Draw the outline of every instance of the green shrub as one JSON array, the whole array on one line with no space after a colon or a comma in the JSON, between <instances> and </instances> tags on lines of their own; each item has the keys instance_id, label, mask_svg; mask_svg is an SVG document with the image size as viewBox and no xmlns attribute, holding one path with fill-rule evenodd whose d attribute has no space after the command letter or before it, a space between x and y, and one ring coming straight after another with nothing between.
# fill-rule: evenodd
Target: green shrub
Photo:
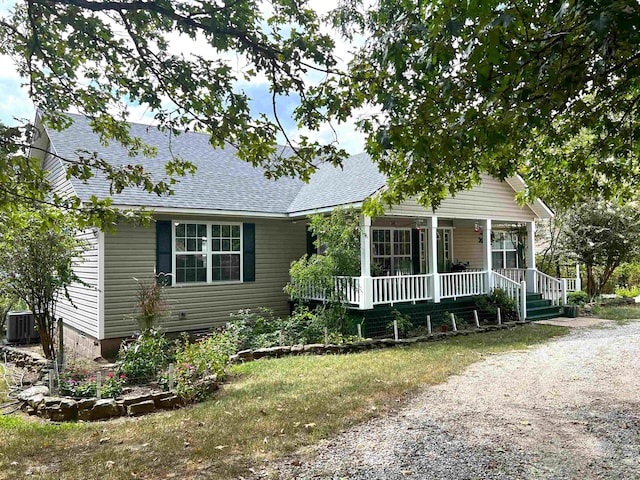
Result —
<instances>
[{"instance_id":1,"label":"green shrub","mask_svg":"<svg viewBox=\"0 0 640 480\"><path fill-rule=\"evenodd\" d=\"M399 311L394 309L391 313L393 320L386 325L386 329L389 334L394 334L394 321L398 322L397 323L398 333L399 337L405 337L409 331L413 328L413 324L410 320L410 315L404 315Z\"/></svg>"},{"instance_id":2,"label":"green shrub","mask_svg":"<svg viewBox=\"0 0 640 480\"><path fill-rule=\"evenodd\" d=\"M567 295L567 303L570 305L576 305L582 307L588 302L589 298L587 293L583 291L577 291L575 292L569 292Z\"/></svg>"},{"instance_id":3,"label":"green shrub","mask_svg":"<svg viewBox=\"0 0 640 480\"><path fill-rule=\"evenodd\" d=\"M232 314L232 319L226 324L226 330L229 334L231 338L235 339L238 350L262 348L279 345L281 340L282 320L274 316L272 311L266 308L262 308L255 311L248 309L239 310L237 314Z\"/></svg>"},{"instance_id":4,"label":"green shrub","mask_svg":"<svg viewBox=\"0 0 640 480\"><path fill-rule=\"evenodd\" d=\"M640 287L636 286L632 286L634 287L624 288L616 288L615 290L615 294L626 298L634 298L640 296Z\"/></svg>"},{"instance_id":5,"label":"green shrub","mask_svg":"<svg viewBox=\"0 0 640 480\"><path fill-rule=\"evenodd\" d=\"M154 329L147 329L133 340L128 342L124 342L121 346L116 363L116 371L117 375L126 375L128 383L142 383L155 380L159 372L165 369L172 360L172 345L161 331Z\"/></svg>"},{"instance_id":6,"label":"green shrub","mask_svg":"<svg viewBox=\"0 0 640 480\"><path fill-rule=\"evenodd\" d=\"M229 362L229 357L236 351L236 341L229 332L216 332L194 342L184 342L179 345L175 353L174 380L174 392L186 401L197 401L206 397L210 391L210 383L205 382L208 376L209 381L219 380L224 377L225 369ZM169 371L165 370L160 379L160 383L167 390L169 385Z\"/></svg>"},{"instance_id":7,"label":"green shrub","mask_svg":"<svg viewBox=\"0 0 640 480\"><path fill-rule=\"evenodd\" d=\"M440 324L441 326L445 326L452 330L453 326L451 319L451 312L445 311L442 316ZM463 317L458 315L453 314L456 322L456 327L459 329L466 327L468 324L467 320Z\"/></svg>"},{"instance_id":8,"label":"green shrub","mask_svg":"<svg viewBox=\"0 0 640 480\"><path fill-rule=\"evenodd\" d=\"M636 305L634 299L630 297L621 297L607 298L597 297L597 304L604 306L617 306Z\"/></svg>"},{"instance_id":9,"label":"green shrub","mask_svg":"<svg viewBox=\"0 0 640 480\"><path fill-rule=\"evenodd\" d=\"M476 297L476 306L481 310L489 314L494 318L497 318L497 309L500 308L501 314L502 321L509 321L518 320L518 315L517 308L518 304L516 300L509 297L503 289L495 288L489 294Z\"/></svg>"}]
</instances>

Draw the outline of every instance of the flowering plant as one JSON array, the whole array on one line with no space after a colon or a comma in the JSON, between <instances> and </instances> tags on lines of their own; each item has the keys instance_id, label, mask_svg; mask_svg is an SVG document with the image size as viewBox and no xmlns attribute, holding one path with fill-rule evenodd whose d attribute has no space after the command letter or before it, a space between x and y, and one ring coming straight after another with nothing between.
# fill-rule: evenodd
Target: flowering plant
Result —
<instances>
[{"instance_id":1,"label":"flowering plant","mask_svg":"<svg viewBox=\"0 0 640 480\"><path fill-rule=\"evenodd\" d=\"M97 396L97 385L96 376L83 369L72 368L59 376L59 386L60 394L75 397L88 398ZM114 398L120 395L126 380L126 375L117 376L112 373L108 373L102 382L101 389L101 396L107 398Z\"/></svg>"}]
</instances>

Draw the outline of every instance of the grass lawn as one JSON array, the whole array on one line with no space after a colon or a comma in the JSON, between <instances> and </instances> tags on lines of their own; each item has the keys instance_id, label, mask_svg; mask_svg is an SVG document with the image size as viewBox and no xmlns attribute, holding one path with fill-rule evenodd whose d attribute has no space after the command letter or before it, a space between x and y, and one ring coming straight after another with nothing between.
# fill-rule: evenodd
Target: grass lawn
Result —
<instances>
[{"instance_id":1,"label":"grass lawn","mask_svg":"<svg viewBox=\"0 0 640 480\"><path fill-rule=\"evenodd\" d=\"M635 305L621 306L595 306L593 309L593 314L600 318L614 320L619 324L623 324L627 323L631 320L640 319L640 303Z\"/></svg>"},{"instance_id":2,"label":"grass lawn","mask_svg":"<svg viewBox=\"0 0 640 480\"><path fill-rule=\"evenodd\" d=\"M8 388L8 386L3 376L4 374L4 370L2 365L0 365L0 405L8 400L6 395Z\"/></svg>"},{"instance_id":3,"label":"grass lawn","mask_svg":"<svg viewBox=\"0 0 640 480\"><path fill-rule=\"evenodd\" d=\"M235 367L229 381L214 399L182 410L154 414L136 419L120 419L102 423L53 425L37 419L13 416L0 418L0 479L24 478L29 472L37 479L94 479L235 478L281 455L337 433L353 424L383 414L409 400L418 387L440 383L488 354L524 348L567 333L566 328L537 325L527 325L510 330L450 339L446 341L340 356L304 356L254 362Z\"/></svg>"}]
</instances>

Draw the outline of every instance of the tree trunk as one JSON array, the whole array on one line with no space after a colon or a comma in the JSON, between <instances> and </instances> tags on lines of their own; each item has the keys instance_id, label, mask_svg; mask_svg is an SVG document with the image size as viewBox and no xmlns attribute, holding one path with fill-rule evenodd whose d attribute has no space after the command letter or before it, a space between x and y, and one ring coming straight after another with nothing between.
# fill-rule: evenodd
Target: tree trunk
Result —
<instances>
[{"instance_id":1,"label":"tree trunk","mask_svg":"<svg viewBox=\"0 0 640 480\"><path fill-rule=\"evenodd\" d=\"M55 358L55 346L47 320L47 316L46 313L35 314L34 312L39 334L44 357L50 360Z\"/></svg>"}]
</instances>

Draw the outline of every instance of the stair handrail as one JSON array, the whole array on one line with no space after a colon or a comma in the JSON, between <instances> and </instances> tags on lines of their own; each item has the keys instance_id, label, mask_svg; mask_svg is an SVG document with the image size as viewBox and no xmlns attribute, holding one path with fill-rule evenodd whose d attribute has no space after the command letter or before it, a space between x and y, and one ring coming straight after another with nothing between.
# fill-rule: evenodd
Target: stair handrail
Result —
<instances>
[{"instance_id":1,"label":"stair handrail","mask_svg":"<svg viewBox=\"0 0 640 480\"><path fill-rule=\"evenodd\" d=\"M542 294L542 297L551 301L553 305L564 305L566 302L566 281L548 275L540 271L536 271L536 292Z\"/></svg>"},{"instance_id":2,"label":"stair handrail","mask_svg":"<svg viewBox=\"0 0 640 480\"><path fill-rule=\"evenodd\" d=\"M496 271L491 272L493 276L492 285L496 288L500 288L512 299L516 301L516 307L519 319L524 320L526 316L526 305L522 304L527 301L523 299L521 283L517 282L506 276Z\"/></svg>"}]
</instances>

